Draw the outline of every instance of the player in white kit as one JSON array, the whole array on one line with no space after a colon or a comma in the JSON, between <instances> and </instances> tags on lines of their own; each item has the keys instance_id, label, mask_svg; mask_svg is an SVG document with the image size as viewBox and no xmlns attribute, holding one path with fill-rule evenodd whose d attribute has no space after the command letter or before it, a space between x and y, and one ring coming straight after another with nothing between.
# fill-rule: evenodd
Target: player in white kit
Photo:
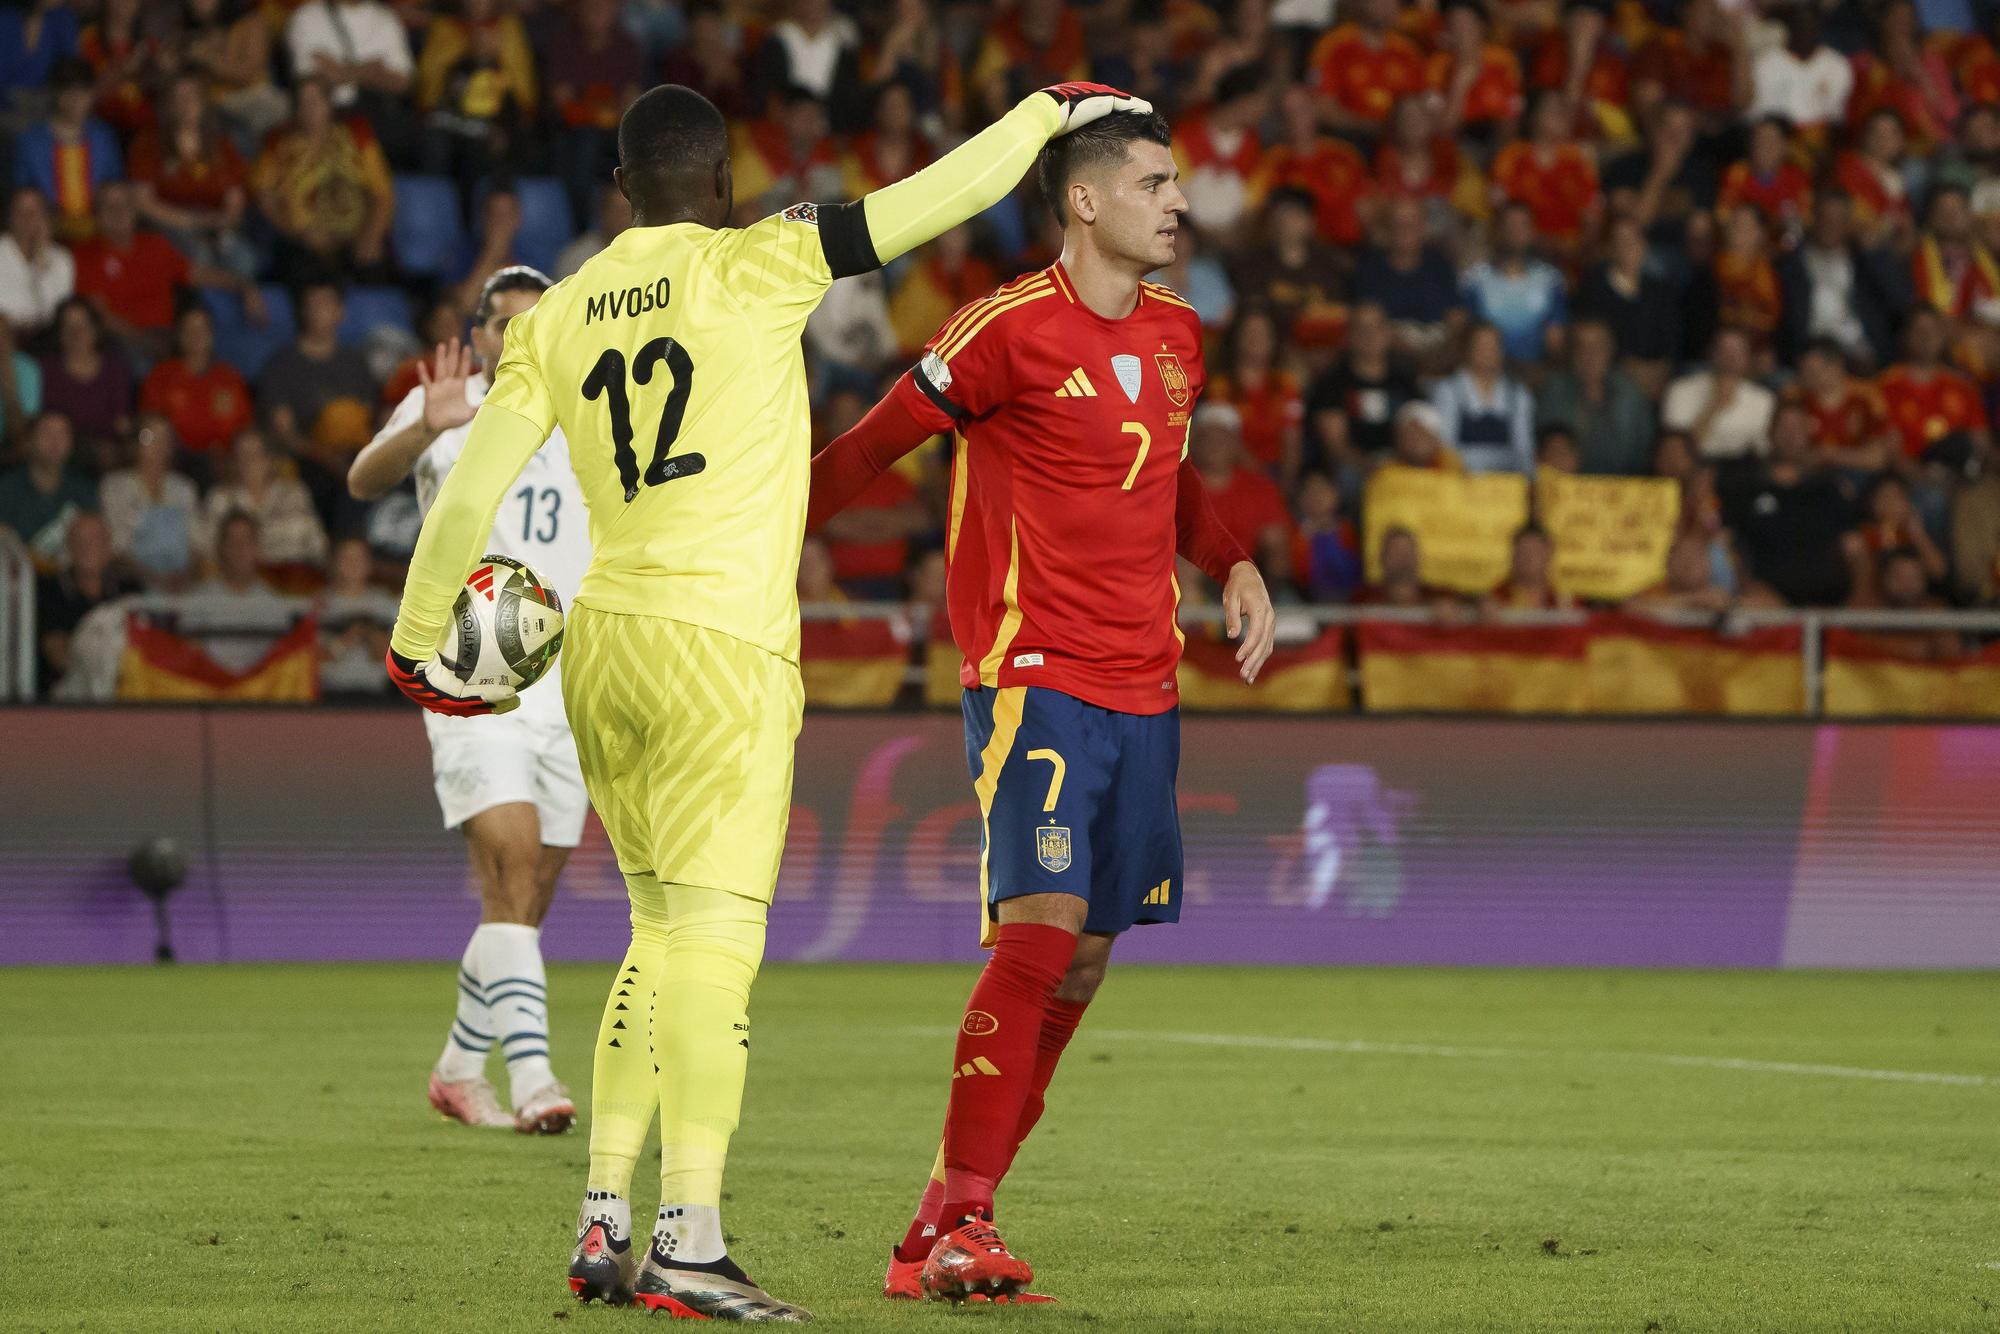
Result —
<instances>
[{"instance_id":1,"label":"player in white kit","mask_svg":"<svg viewBox=\"0 0 2000 1334\"><path fill-rule=\"evenodd\" d=\"M469 717L423 714L432 749L435 786L446 828L462 828L482 892L482 916L461 961L456 1015L427 1089L437 1111L472 1126L513 1127L522 1133L563 1133L575 1120L575 1105L550 1065L545 975L538 934L567 856L580 840L588 802L564 708L559 661L510 713ZM535 305L552 281L534 269L517 266L496 271L482 288L469 347L441 344L420 380L350 467L349 490L360 499L376 499L414 472L420 505L426 513L464 446L510 319ZM570 605L591 557L585 505L559 428L532 458L498 512L487 550L528 564ZM507 1062L514 1110L510 1117L483 1075L489 1052L497 1041Z\"/></svg>"}]
</instances>

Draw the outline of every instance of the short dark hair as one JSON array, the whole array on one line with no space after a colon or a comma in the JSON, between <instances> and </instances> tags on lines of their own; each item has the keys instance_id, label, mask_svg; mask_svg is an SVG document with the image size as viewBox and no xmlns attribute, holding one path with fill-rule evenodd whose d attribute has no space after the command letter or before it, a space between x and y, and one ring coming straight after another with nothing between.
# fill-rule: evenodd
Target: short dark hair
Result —
<instances>
[{"instance_id":1,"label":"short dark hair","mask_svg":"<svg viewBox=\"0 0 2000 1334\"><path fill-rule=\"evenodd\" d=\"M719 110L701 93L680 84L665 84L654 87L634 101L621 119L617 139L619 163L628 172L667 172L711 167L729 156L728 126Z\"/></svg>"},{"instance_id":2,"label":"short dark hair","mask_svg":"<svg viewBox=\"0 0 2000 1334\"><path fill-rule=\"evenodd\" d=\"M1172 136L1168 123L1157 113L1118 112L1110 114L1048 142L1039 155L1035 167L1038 187L1060 226L1067 227L1068 213L1065 196L1068 186L1080 172L1109 163L1123 163L1129 156L1131 142L1144 141L1171 148Z\"/></svg>"},{"instance_id":3,"label":"short dark hair","mask_svg":"<svg viewBox=\"0 0 2000 1334\"><path fill-rule=\"evenodd\" d=\"M487 279L480 290L473 317L474 323L483 325L492 316L492 302L500 295L516 292L531 292L539 294L547 291L553 284L550 278L537 269L526 265L513 265L498 270Z\"/></svg>"},{"instance_id":4,"label":"short dark hair","mask_svg":"<svg viewBox=\"0 0 2000 1334\"><path fill-rule=\"evenodd\" d=\"M1309 212L1316 212L1318 207L1317 200L1308 190L1296 185L1281 185L1272 189L1266 197L1265 206L1268 211L1274 211L1281 206L1288 205L1299 207Z\"/></svg>"},{"instance_id":5,"label":"short dark hair","mask_svg":"<svg viewBox=\"0 0 2000 1334\"><path fill-rule=\"evenodd\" d=\"M1247 62L1225 72L1218 81L1212 101L1214 105L1223 105L1259 94L1264 91L1266 75L1263 67L1254 62Z\"/></svg>"},{"instance_id":6,"label":"short dark hair","mask_svg":"<svg viewBox=\"0 0 2000 1334\"><path fill-rule=\"evenodd\" d=\"M79 56L69 56L57 60L52 67L48 81L49 87L56 93L82 88L95 88L96 72L88 61Z\"/></svg>"}]
</instances>

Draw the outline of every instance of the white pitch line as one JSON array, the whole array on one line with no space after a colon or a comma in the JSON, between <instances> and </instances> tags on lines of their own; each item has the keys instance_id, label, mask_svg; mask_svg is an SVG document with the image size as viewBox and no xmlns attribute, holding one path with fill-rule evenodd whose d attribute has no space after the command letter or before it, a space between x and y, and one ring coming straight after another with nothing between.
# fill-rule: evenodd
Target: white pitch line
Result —
<instances>
[{"instance_id":1,"label":"white pitch line","mask_svg":"<svg viewBox=\"0 0 2000 1334\"><path fill-rule=\"evenodd\" d=\"M1671 1066L1964 1087L2000 1087L2000 1078L1982 1075L1878 1069L1833 1065L1663 1053L1547 1050L1233 1034L1135 1030L1108 1030L1085 1027L1081 1033L1095 1039L1338 1054L1391 1055L1461 1059L1559 1059L1566 1056L1603 1060L1624 1060ZM907 1031L938 1037L957 1030L926 1027Z\"/></svg>"},{"instance_id":2,"label":"white pitch line","mask_svg":"<svg viewBox=\"0 0 2000 1334\"><path fill-rule=\"evenodd\" d=\"M1525 1057L1560 1058L1571 1053L1512 1048L1473 1047L1247 1035L1084 1029L1090 1036L1120 1041L1148 1041L1180 1044L1353 1054L1411 1055L1451 1058L1519 1059ZM1660 1053L1600 1051L1573 1053L1589 1059L1629 1060L1663 1065L1893 1082L1974 1087L2000 1086L2000 1078L1979 1075L1878 1069L1833 1065Z\"/></svg>"}]
</instances>

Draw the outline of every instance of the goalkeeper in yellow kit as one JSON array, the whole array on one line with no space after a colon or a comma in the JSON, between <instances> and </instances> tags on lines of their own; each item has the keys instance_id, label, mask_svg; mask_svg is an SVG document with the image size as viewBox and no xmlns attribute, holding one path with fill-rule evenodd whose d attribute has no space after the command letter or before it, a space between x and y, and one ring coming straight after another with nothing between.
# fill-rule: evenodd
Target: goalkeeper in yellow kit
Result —
<instances>
[{"instance_id":1,"label":"goalkeeper in yellow kit","mask_svg":"<svg viewBox=\"0 0 2000 1334\"><path fill-rule=\"evenodd\" d=\"M589 1175L569 1277L576 1295L725 1320L807 1320L808 1314L756 1287L726 1253L719 1213L724 1158L740 1109L749 1046L747 1008L785 834L802 700L795 582L810 476L809 406L799 333L834 279L874 269L989 207L1011 190L1048 140L1109 113L1151 107L1103 85L1064 84L1035 92L993 125L922 172L850 204L801 203L745 229L725 228L733 203L726 122L707 100L683 86L658 86L636 101L620 123L618 184L633 206L633 227L509 324L491 388L422 529L388 658L391 678L419 704L449 714L508 708L513 700L476 695L439 654L453 604L518 473L559 424L587 505L594 555L567 620L563 691L589 795L608 833L631 896L632 941L608 1000L595 1049ZM649 1253L636 1266L627 1194L656 1104L661 1118L663 1195Z\"/></svg>"}]
</instances>

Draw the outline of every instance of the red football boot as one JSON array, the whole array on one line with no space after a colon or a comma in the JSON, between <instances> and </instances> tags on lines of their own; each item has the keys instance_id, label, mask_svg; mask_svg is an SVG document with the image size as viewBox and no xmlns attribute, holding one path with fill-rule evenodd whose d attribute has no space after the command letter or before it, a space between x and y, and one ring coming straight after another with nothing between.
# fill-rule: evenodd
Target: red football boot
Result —
<instances>
[{"instance_id":1,"label":"red football boot","mask_svg":"<svg viewBox=\"0 0 2000 1334\"><path fill-rule=\"evenodd\" d=\"M976 1294L990 1299L1011 1298L1033 1280L1032 1266L1010 1253L989 1217L982 1212L939 1237L921 1271L921 1286L929 1298L963 1302Z\"/></svg>"},{"instance_id":2,"label":"red football boot","mask_svg":"<svg viewBox=\"0 0 2000 1334\"><path fill-rule=\"evenodd\" d=\"M885 1298L896 1300L922 1300L925 1295L921 1277L925 1261L907 1261L899 1259L893 1247L883 1282L883 1294Z\"/></svg>"}]
</instances>

